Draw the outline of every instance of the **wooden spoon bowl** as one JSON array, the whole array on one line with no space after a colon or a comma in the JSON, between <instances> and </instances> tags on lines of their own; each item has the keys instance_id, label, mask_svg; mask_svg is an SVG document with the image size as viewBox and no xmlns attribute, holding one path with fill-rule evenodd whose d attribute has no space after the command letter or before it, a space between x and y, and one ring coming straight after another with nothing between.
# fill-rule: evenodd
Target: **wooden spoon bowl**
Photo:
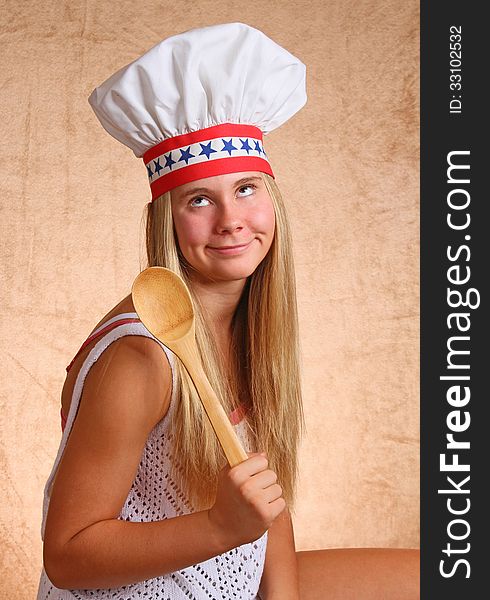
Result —
<instances>
[{"instance_id":1,"label":"wooden spoon bowl","mask_svg":"<svg viewBox=\"0 0 490 600\"><path fill-rule=\"evenodd\" d=\"M166 345L170 342L177 341L189 334L195 335L195 319L192 301L189 290L183 280L171 270L161 267L152 267L145 270L136 277L132 289L132 299L137 312L144 324L151 333Z\"/></svg>"}]
</instances>

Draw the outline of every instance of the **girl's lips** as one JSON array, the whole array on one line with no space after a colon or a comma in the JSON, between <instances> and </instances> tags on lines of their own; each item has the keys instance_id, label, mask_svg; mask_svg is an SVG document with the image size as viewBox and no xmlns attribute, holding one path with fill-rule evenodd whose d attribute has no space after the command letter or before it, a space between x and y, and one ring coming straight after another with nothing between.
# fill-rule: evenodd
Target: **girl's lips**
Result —
<instances>
[{"instance_id":1,"label":"girl's lips","mask_svg":"<svg viewBox=\"0 0 490 600\"><path fill-rule=\"evenodd\" d=\"M253 240L248 243L243 245L239 245L231 247L227 247L215 248L208 246L209 249L220 254L226 255L230 255L239 254L245 251L251 244Z\"/></svg>"}]
</instances>

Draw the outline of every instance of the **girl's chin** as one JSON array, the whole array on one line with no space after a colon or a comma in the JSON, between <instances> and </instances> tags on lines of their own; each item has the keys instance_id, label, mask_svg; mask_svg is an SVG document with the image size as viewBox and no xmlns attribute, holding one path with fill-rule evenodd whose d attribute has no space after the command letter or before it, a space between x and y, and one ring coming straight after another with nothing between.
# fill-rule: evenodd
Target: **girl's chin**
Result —
<instances>
[{"instance_id":1,"label":"girl's chin","mask_svg":"<svg viewBox=\"0 0 490 600\"><path fill-rule=\"evenodd\" d=\"M198 274L204 279L208 281L235 281L245 279L253 274L258 265L236 266L228 265L230 266L225 266L209 268L195 268Z\"/></svg>"}]
</instances>

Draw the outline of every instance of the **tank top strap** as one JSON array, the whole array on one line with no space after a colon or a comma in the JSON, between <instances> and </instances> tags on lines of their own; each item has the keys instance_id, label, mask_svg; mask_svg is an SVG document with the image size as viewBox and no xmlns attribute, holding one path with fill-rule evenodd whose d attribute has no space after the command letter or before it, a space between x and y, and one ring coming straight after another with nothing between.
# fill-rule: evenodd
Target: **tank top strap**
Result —
<instances>
[{"instance_id":1,"label":"tank top strap","mask_svg":"<svg viewBox=\"0 0 490 600\"><path fill-rule=\"evenodd\" d=\"M74 362L78 356L88 344L90 344L93 340L110 331L121 324L139 322L140 320L136 312L131 312L127 313L122 313L110 319L101 325L87 338L73 358L69 365L65 368L68 373Z\"/></svg>"}]
</instances>

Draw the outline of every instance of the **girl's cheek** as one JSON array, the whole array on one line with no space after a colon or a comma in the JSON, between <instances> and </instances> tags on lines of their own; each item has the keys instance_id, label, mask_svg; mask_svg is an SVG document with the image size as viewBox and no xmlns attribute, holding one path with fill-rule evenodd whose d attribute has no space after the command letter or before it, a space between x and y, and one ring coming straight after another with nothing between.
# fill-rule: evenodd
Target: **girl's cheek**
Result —
<instances>
[{"instance_id":1,"label":"girl's cheek","mask_svg":"<svg viewBox=\"0 0 490 600\"><path fill-rule=\"evenodd\" d=\"M181 231L183 236L187 243L192 244L200 243L203 239L203 235L205 228L202 222L198 219L189 219L181 222Z\"/></svg>"},{"instance_id":2,"label":"girl's cheek","mask_svg":"<svg viewBox=\"0 0 490 600\"><path fill-rule=\"evenodd\" d=\"M275 226L275 214L273 206L265 207L261 210L256 213L255 221L257 226L265 231L273 231Z\"/></svg>"}]
</instances>

